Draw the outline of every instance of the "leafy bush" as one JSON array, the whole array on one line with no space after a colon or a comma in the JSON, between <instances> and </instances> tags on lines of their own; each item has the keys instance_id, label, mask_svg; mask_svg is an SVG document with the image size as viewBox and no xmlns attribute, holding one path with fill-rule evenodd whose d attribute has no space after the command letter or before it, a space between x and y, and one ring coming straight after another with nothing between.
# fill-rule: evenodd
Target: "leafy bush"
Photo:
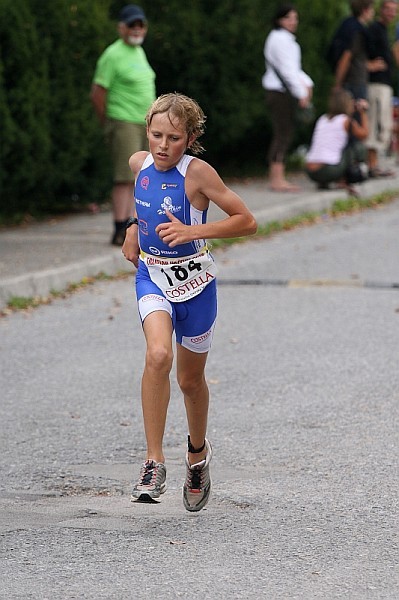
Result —
<instances>
[{"instance_id":1,"label":"leafy bush","mask_svg":"<svg viewBox=\"0 0 399 600\"><path fill-rule=\"evenodd\" d=\"M51 212L72 208L77 204L104 196L109 185L109 161L102 143L101 134L89 102L89 93L94 64L102 48L101 39L112 39L107 4L100 11L97 0L76 0L73 4L65 0L55 0L49 4L37 0L2 0L0 12L0 108L2 137L0 152L0 212L6 214Z\"/></svg>"}]
</instances>

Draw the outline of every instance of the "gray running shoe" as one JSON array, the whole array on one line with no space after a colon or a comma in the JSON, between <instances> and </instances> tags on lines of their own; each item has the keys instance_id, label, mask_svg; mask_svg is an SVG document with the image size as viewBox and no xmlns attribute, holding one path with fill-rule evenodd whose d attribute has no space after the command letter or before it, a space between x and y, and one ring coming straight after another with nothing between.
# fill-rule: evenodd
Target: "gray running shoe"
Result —
<instances>
[{"instance_id":1,"label":"gray running shoe","mask_svg":"<svg viewBox=\"0 0 399 600\"><path fill-rule=\"evenodd\" d=\"M205 439L206 449L207 451L206 458L198 463L190 466L187 453L186 458L186 479L183 488L183 504L187 511L194 512L199 511L207 504L210 494L211 484L209 464L212 458L212 448L209 441Z\"/></svg>"},{"instance_id":2,"label":"gray running shoe","mask_svg":"<svg viewBox=\"0 0 399 600\"><path fill-rule=\"evenodd\" d=\"M142 465L138 481L134 487L131 496L131 500L138 499L144 502L159 499L160 495L166 491L166 466L162 463L157 463L152 460L147 460Z\"/></svg>"}]
</instances>

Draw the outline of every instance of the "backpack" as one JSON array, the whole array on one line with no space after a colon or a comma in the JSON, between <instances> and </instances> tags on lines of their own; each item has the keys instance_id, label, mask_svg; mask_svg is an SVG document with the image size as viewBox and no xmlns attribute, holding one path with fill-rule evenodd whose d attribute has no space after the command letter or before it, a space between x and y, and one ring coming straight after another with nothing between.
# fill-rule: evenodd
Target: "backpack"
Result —
<instances>
[{"instance_id":1,"label":"backpack","mask_svg":"<svg viewBox=\"0 0 399 600\"><path fill-rule=\"evenodd\" d=\"M325 53L325 58L330 67L332 72L335 73L339 61L344 51L350 48L356 32L363 31L363 27L355 17L347 17L338 27L334 33Z\"/></svg>"},{"instance_id":2,"label":"backpack","mask_svg":"<svg viewBox=\"0 0 399 600\"><path fill-rule=\"evenodd\" d=\"M358 162L355 158L354 161L349 164L346 170L345 175L345 179L346 183L350 184L361 183L368 179L368 165L364 162Z\"/></svg>"}]
</instances>

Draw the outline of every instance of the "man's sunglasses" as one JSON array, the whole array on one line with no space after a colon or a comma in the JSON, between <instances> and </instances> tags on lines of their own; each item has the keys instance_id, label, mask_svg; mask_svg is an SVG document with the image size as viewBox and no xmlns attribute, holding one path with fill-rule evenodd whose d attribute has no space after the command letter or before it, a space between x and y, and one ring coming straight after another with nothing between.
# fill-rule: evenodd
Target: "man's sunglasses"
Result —
<instances>
[{"instance_id":1,"label":"man's sunglasses","mask_svg":"<svg viewBox=\"0 0 399 600\"><path fill-rule=\"evenodd\" d=\"M128 26L126 27L131 28L138 27L143 28L145 25L143 21L139 20L136 20L132 22L126 25Z\"/></svg>"}]
</instances>

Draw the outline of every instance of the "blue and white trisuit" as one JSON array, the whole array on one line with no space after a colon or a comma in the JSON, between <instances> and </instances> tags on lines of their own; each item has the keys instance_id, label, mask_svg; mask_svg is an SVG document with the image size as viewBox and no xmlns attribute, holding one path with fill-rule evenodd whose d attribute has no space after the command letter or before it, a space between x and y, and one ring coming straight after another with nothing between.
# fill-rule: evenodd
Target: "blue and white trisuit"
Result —
<instances>
[{"instance_id":1,"label":"blue and white trisuit","mask_svg":"<svg viewBox=\"0 0 399 600\"><path fill-rule=\"evenodd\" d=\"M153 156L149 154L144 161L137 179L135 189L135 199L139 230L140 259L136 280L136 291L139 311L142 322L152 311L163 310L170 314L178 343L189 350L199 353L207 352L211 345L217 311L216 276L216 267L205 240L201 239L171 248L161 240L154 228L161 223L170 221L164 212L168 210L183 223L189 225L202 224L206 222L207 210L201 211L192 206L185 192L185 178L188 166L194 157L185 154L175 167L167 171L159 171L155 168Z\"/></svg>"}]
</instances>

